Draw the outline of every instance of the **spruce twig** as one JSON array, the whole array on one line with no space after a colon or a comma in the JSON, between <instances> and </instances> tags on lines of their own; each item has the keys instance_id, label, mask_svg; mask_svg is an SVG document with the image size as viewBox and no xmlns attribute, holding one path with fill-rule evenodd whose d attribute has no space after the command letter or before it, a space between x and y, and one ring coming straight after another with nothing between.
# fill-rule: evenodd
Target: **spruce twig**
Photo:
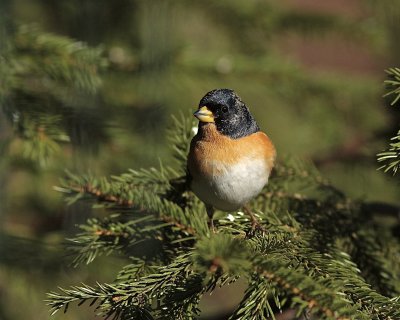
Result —
<instances>
[{"instance_id":1,"label":"spruce twig","mask_svg":"<svg viewBox=\"0 0 400 320\"><path fill-rule=\"evenodd\" d=\"M102 315L122 319L133 314L139 319L195 319L200 315L198 304L203 294L242 278L247 279L249 286L241 302L231 319L263 319L274 317L273 304L280 309L295 308L299 314L306 312L322 319L395 319L399 317L400 303L391 297L399 293L399 279L394 268L387 267L397 259L391 256L383 243L396 243L396 239L388 232L382 233L373 224L373 220L364 218L363 207L358 201L352 201L323 178L311 164L293 158L285 159L279 164L269 185L251 205L265 232L251 231L251 221L241 212L225 214L217 220L218 234L209 234L204 206L190 194L185 183L183 151L187 146L191 128L187 123L180 124L177 120L179 137L174 142L186 145L175 148L180 169L165 168L133 171L107 179L69 174L61 188L70 201L89 199L112 213L109 218L89 220L82 228L84 232L74 238L76 263L91 262L99 255L119 252L123 256L130 254L130 245L139 246L147 241L158 244L161 251L151 256L132 256L128 265L119 273L115 283L74 287L49 294L49 303L53 313L75 302L92 301ZM384 237L385 240L373 242L361 241L366 229L370 232L369 239ZM373 257L373 268L365 268L365 260ZM381 249L382 256L375 254ZM391 262L383 266L382 261Z\"/></svg>"}]
</instances>

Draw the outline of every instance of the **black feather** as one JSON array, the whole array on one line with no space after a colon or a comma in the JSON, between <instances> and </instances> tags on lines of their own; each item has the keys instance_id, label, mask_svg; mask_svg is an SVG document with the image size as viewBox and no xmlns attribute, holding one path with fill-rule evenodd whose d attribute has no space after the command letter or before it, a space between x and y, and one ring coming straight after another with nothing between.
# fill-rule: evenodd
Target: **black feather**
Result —
<instances>
[{"instance_id":1,"label":"black feather","mask_svg":"<svg viewBox=\"0 0 400 320\"><path fill-rule=\"evenodd\" d=\"M213 112L215 124L218 131L222 134L228 136L233 139L236 139L247 136L260 130L255 120L250 113L249 110L238 95L232 89L216 89L207 93L201 100L198 107L206 106L209 110ZM206 123L200 122L199 121L199 132Z\"/></svg>"}]
</instances>

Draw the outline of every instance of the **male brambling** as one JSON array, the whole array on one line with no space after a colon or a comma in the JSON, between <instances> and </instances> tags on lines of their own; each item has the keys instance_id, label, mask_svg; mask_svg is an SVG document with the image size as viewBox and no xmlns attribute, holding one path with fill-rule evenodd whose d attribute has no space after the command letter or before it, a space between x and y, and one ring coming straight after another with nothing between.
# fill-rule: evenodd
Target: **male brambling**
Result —
<instances>
[{"instance_id":1,"label":"male brambling","mask_svg":"<svg viewBox=\"0 0 400 320\"><path fill-rule=\"evenodd\" d=\"M190 188L205 204L210 221L210 228L214 229L212 217L215 209L226 211L233 211L242 207L252 199L259 194L268 181L276 156L276 149L266 134L261 131L246 105L234 91L229 89L217 89L207 93L200 101L198 110L193 114L199 121L198 132L192 139L187 163ZM250 211L245 207L245 211L250 215L253 226L258 223Z\"/></svg>"}]
</instances>

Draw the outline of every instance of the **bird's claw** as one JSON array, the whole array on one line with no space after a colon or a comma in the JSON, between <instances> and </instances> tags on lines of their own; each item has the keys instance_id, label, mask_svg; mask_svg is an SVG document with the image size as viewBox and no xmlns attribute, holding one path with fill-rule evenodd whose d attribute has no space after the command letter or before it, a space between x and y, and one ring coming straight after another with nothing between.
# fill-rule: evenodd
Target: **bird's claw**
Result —
<instances>
[{"instance_id":1,"label":"bird's claw","mask_svg":"<svg viewBox=\"0 0 400 320\"><path fill-rule=\"evenodd\" d=\"M215 234L217 233L216 229L214 225L213 219L211 217L209 220L208 226L209 225L210 232L211 234Z\"/></svg>"},{"instance_id":2,"label":"bird's claw","mask_svg":"<svg viewBox=\"0 0 400 320\"><path fill-rule=\"evenodd\" d=\"M261 232L262 234L266 234L268 231L264 228L256 217L251 211L248 207L244 207L245 211L249 216L251 221L251 228L247 235L249 237L250 237L254 236L257 232Z\"/></svg>"}]
</instances>

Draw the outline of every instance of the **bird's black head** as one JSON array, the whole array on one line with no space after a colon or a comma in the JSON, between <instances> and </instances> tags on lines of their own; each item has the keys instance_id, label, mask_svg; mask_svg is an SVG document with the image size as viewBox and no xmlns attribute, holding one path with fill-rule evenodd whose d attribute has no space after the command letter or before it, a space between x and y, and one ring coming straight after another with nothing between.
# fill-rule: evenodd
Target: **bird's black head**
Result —
<instances>
[{"instance_id":1,"label":"bird's black head","mask_svg":"<svg viewBox=\"0 0 400 320\"><path fill-rule=\"evenodd\" d=\"M247 107L236 93L230 89L216 89L207 93L200 101L198 111L193 114L200 120L199 129L207 122L214 122L218 131L222 134L234 139L246 136L259 131L259 127L250 113Z\"/></svg>"}]
</instances>

